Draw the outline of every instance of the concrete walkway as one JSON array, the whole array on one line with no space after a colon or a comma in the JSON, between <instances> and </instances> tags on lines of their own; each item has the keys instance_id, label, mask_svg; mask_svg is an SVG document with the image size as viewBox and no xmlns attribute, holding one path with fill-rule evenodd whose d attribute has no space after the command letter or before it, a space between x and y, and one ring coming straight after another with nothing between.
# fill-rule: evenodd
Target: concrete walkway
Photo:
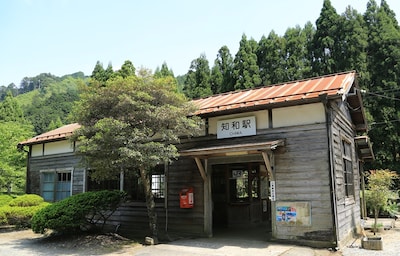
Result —
<instances>
[{"instance_id":1,"label":"concrete walkway","mask_svg":"<svg viewBox=\"0 0 400 256\"><path fill-rule=\"evenodd\" d=\"M385 247L383 251L366 250L361 248L360 242L360 238L356 240L351 244L339 251L333 251L328 248L318 249L304 246L300 246L287 243L280 243L272 242L261 239L261 234L248 238L246 233L239 234L225 234L209 238L186 239L178 240L165 244L161 244L154 246L146 246L136 249L133 255L142 256L154 255L167 256L181 256L185 255L198 256L220 256L224 255L235 256L259 256L257 255L282 256L337 256L341 255L346 256L361 255L365 256L374 255L398 255L399 251L397 244L398 244L400 232L395 227L396 222L392 219L379 219L378 222L383 224L385 229L393 231L385 233ZM373 223L374 219L369 219L362 224L369 235L369 230Z\"/></svg>"},{"instance_id":2,"label":"concrete walkway","mask_svg":"<svg viewBox=\"0 0 400 256\"><path fill-rule=\"evenodd\" d=\"M256 256L261 255L278 256L305 256L326 255L322 253L325 250L328 256L330 251L321 249L321 254L316 254L315 250L308 247L304 247L292 245L273 243L262 241L254 241L254 240L214 238L199 238L201 239L181 240L176 241L166 244L161 244L154 246L143 247L137 250L133 255L142 256L154 255L165 256L185 256L189 255L194 256L220 256L224 255L235 256L243 256L247 255Z\"/></svg>"}]
</instances>

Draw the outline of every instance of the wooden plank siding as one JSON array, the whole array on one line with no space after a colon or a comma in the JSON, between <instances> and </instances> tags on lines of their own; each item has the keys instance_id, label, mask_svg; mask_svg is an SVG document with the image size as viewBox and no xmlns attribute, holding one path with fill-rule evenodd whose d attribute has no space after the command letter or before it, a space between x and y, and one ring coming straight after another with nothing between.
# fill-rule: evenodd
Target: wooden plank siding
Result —
<instances>
[{"instance_id":1,"label":"wooden plank siding","mask_svg":"<svg viewBox=\"0 0 400 256\"><path fill-rule=\"evenodd\" d=\"M193 158L181 158L178 162L173 162L168 168L167 183L168 191L167 189L166 202L163 200L156 200L156 207L159 233L161 238L172 234L179 234L179 236L204 236L204 217L203 182ZM113 215L109 220L109 224L110 228L117 228L120 233L130 236L137 236L150 235L149 221L145 202L129 202L122 205ZM188 209L180 209L179 194L180 190L187 187L193 187L194 191L194 208Z\"/></svg>"},{"instance_id":2,"label":"wooden plank siding","mask_svg":"<svg viewBox=\"0 0 400 256\"><path fill-rule=\"evenodd\" d=\"M285 138L285 145L283 149L274 153L275 157L276 202L289 201L301 201L310 202L311 206L311 226L289 226L281 224L276 224L275 239L309 240L312 239L329 243L334 242L333 229L333 221L331 200L329 158L327 128L325 123L321 123L266 130L269 134L269 136ZM275 218L275 213L273 212L271 217Z\"/></svg>"},{"instance_id":3,"label":"wooden plank siding","mask_svg":"<svg viewBox=\"0 0 400 256\"><path fill-rule=\"evenodd\" d=\"M335 107L338 105L333 105L332 112L332 152L334 159L335 183L336 199L336 203L338 234L338 239L343 244L353 237L355 233L360 231L360 185L359 164L359 160L356 152L354 143L355 131L350 122L347 113L345 112L346 108ZM352 153L352 163L354 178L354 197L346 197L344 172L342 150L342 142L343 138L351 143Z\"/></svg>"},{"instance_id":4,"label":"wooden plank siding","mask_svg":"<svg viewBox=\"0 0 400 256\"><path fill-rule=\"evenodd\" d=\"M53 169L61 169L65 168L67 169L72 168L73 173L72 182L72 194L76 194L84 192L84 184L83 184L86 179L84 179L84 168L80 164L80 158L73 153L65 153L54 155L44 156L29 158L29 168L27 180L27 193L31 193L41 195L41 190L40 192L41 184L40 171L48 170Z\"/></svg>"}]
</instances>

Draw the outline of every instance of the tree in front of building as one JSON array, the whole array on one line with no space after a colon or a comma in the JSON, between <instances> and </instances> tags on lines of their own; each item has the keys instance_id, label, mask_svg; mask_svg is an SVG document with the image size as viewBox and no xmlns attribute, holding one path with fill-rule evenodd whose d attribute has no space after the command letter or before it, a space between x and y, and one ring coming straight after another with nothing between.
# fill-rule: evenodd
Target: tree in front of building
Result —
<instances>
[{"instance_id":1,"label":"tree in front of building","mask_svg":"<svg viewBox=\"0 0 400 256\"><path fill-rule=\"evenodd\" d=\"M389 206L388 202L391 197L392 193L391 188L394 183L394 179L398 178L396 172L388 170L371 170L367 175L368 202L373 208L375 221L374 222L375 229L378 225L377 221L379 214L381 210L385 210Z\"/></svg>"},{"instance_id":2,"label":"tree in front of building","mask_svg":"<svg viewBox=\"0 0 400 256\"><path fill-rule=\"evenodd\" d=\"M183 94L178 93L176 80L172 77L155 78L151 76L139 77L130 77L124 78L120 77L109 80L105 86L95 84L88 86L82 95L79 105L75 110L76 121L83 126L75 133L75 139L80 140L78 152L84 157L86 163L93 170L91 178L95 180L105 180L121 173L133 174L140 177L145 191L151 236L157 241L157 217L155 209L154 197L151 186L151 171L158 165L170 162L179 155L175 144L179 142L181 135L191 136L198 132L200 121L197 117L187 118L194 111L194 107L188 102Z\"/></svg>"}]
</instances>

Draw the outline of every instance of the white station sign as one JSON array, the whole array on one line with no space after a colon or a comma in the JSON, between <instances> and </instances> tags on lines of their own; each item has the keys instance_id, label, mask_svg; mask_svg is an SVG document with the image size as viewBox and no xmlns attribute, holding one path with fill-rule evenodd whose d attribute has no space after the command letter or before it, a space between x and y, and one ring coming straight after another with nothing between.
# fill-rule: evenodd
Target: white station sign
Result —
<instances>
[{"instance_id":1,"label":"white station sign","mask_svg":"<svg viewBox=\"0 0 400 256\"><path fill-rule=\"evenodd\" d=\"M221 120L217 122L217 139L230 138L256 135L256 120L255 116L252 116L248 117L244 117L225 120Z\"/></svg>"}]
</instances>

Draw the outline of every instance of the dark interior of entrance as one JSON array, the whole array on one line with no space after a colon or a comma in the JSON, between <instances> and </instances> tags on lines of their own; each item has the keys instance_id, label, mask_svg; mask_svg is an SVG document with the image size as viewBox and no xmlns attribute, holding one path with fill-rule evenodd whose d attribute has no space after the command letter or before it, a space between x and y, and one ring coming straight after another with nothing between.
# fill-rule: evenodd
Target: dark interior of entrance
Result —
<instances>
[{"instance_id":1,"label":"dark interior of entrance","mask_svg":"<svg viewBox=\"0 0 400 256\"><path fill-rule=\"evenodd\" d=\"M271 221L271 210L269 197L268 178L267 172L264 163L254 163L226 164L216 165L212 166L212 189L213 211L213 230L224 228L234 229L237 228L241 229L250 227L253 228L257 227L269 229Z\"/></svg>"}]
</instances>

